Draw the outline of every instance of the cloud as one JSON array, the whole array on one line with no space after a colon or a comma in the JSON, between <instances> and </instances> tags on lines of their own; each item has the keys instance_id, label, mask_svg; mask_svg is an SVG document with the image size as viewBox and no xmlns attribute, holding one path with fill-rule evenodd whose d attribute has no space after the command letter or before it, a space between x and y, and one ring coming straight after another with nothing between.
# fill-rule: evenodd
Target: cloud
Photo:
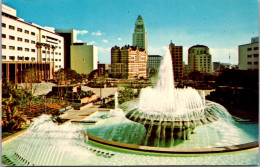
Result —
<instances>
[{"instance_id":1,"label":"cloud","mask_svg":"<svg viewBox=\"0 0 260 167\"><path fill-rule=\"evenodd\" d=\"M103 34L99 31L95 32L92 32L92 36L101 36Z\"/></svg>"},{"instance_id":2,"label":"cloud","mask_svg":"<svg viewBox=\"0 0 260 167\"><path fill-rule=\"evenodd\" d=\"M167 51L168 47L165 46L157 47L148 46L148 54L151 55L158 55L162 56L165 55L166 51Z\"/></svg>"},{"instance_id":3,"label":"cloud","mask_svg":"<svg viewBox=\"0 0 260 167\"><path fill-rule=\"evenodd\" d=\"M77 40L76 43L85 43L81 40Z\"/></svg>"},{"instance_id":4,"label":"cloud","mask_svg":"<svg viewBox=\"0 0 260 167\"><path fill-rule=\"evenodd\" d=\"M88 31L86 30L76 30L78 36L79 35L83 35L88 33Z\"/></svg>"},{"instance_id":5,"label":"cloud","mask_svg":"<svg viewBox=\"0 0 260 167\"><path fill-rule=\"evenodd\" d=\"M97 44L96 43L95 41L91 41L91 42L86 43L89 45Z\"/></svg>"},{"instance_id":6,"label":"cloud","mask_svg":"<svg viewBox=\"0 0 260 167\"><path fill-rule=\"evenodd\" d=\"M119 37L118 40L121 41L123 39Z\"/></svg>"},{"instance_id":7,"label":"cloud","mask_svg":"<svg viewBox=\"0 0 260 167\"><path fill-rule=\"evenodd\" d=\"M103 38L102 42L107 43L108 43L108 40L104 39Z\"/></svg>"},{"instance_id":8,"label":"cloud","mask_svg":"<svg viewBox=\"0 0 260 167\"><path fill-rule=\"evenodd\" d=\"M109 47L98 47L98 51L100 52L104 52L110 54L111 48Z\"/></svg>"}]
</instances>

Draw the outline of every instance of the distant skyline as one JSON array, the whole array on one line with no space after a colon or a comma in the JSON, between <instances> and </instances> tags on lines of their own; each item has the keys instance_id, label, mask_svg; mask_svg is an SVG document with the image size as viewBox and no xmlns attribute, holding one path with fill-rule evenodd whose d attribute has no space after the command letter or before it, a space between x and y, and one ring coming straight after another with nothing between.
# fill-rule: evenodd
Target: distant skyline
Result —
<instances>
[{"instance_id":1,"label":"distant skyline","mask_svg":"<svg viewBox=\"0 0 260 167\"><path fill-rule=\"evenodd\" d=\"M209 46L212 57L212 62L218 62L238 64L238 45L246 44L251 42L251 38L259 36L258 9L258 0L14 0L2 0L2 3L7 5L17 10L17 16L22 18L27 22L32 22L42 26L53 27L56 29L76 29L78 32L77 37L79 42L85 42L94 45L98 47L99 61L102 63L110 63L110 49L116 45L121 47L125 45L132 45L132 37L134 32L135 24L138 15L141 15L144 21L148 39L148 55L164 55L171 41L178 46L183 46L183 59L187 65L188 50L191 46L199 44ZM229 62L229 54L231 58Z\"/></svg>"}]
</instances>

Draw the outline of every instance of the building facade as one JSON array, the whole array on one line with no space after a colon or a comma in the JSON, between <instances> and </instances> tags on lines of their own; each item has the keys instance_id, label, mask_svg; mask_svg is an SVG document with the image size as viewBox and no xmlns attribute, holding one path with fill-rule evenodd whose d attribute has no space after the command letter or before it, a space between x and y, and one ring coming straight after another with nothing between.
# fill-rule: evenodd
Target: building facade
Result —
<instances>
[{"instance_id":1,"label":"building facade","mask_svg":"<svg viewBox=\"0 0 260 167\"><path fill-rule=\"evenodd\" d=\"M114 46L111 50L111 75L116 78L125 78L129 79L140 78L146 78L147 76L146 68L147 66L147 55L145 51L143 50L139 50L138 47L128 46L130 45L126 45L123 47Z\"/></svg>"},{"instance_id":2,"label":"building facade","mask_svg":"<svg viewBox=\"0 0 260 167\"><path fill-rule=\"evenodd\" d=\"M194 71L198 71L202 73L212 73L213 71L212 62L212 58L209 52L209 48L207 46L201 45L195 45L188 49L188 59L189 73Z\"/></svg>"},{"instance_id":3,"label":"building facade","mask_svg":"<svg viewBox=\"0 0 260 167\"><path fill-rule=\"evenodd\" d=\"M64 67L64 44L63 37L57 34L52 29L45 28L33 23L29 23L25 22L22 18L17 17L16 10L6 5L2 4L2 74L2 78L5 80L14 82L18 83L23 82L22 72L28 69L35 69L36 80L44 80L53 79L54 72Z\"/></svg>"},{"instance_id":4,"label":"building facade","mask_svg":"<svg viewBox=\"0 0 260 167\"><path fill-rule=\"evenodd\" d=\"M70 46L71 54L71 69L76 71L77 73L82 74L88 74L92 71L96 69L97 69L98 63L98 49L96 46L85 44L87 43L74 43L74 44Z\"/></svg>"},{"instance_id":5,"label":"building facade","mask_svg":"<svg viewBox=\"0 0 260 167\"><path fill-rule=\"evenodd\" d=\"M147 76L150 77L150 76L155 74L159 72L159 68L160 68L161 61L163 58L162 56L158 55L148 55L147 64Z\"/></svg>"},{"instance_id":6,"label":"building facade","mask_svg":"<svg viewBox=\"0 0 260 167\"><path fill-rule=\"evenodd\" d=\"M253 37L255 38L251 38L251 43L247 44L241 45L238 46L239 54L239 61L238 68L241 70L258 70L259 68L259 37Z\"/></svg>"},{"instance_id":7,"label":"building facade","mask_svg":"<svg viewBox=\"0 0 260 167\"><path fill-rule=\"evenodd\" d=\"M171 41L171 44L169 46L170 52L172 59L172 65L174 77L174 79L178 81L179 80L183 78L183 68L184 70L183 61L183 47L181 46L175 46Z\"/></svg>"},{"instance_id":8,"label":"building facade","mask_svg":"<svg viewBox=\"0 0 260 167\"><path fill-rule=\"evenodd\" d=\"M148 51L147 34L145 30L145 25L143 20L141 16L139 15L135 24L135 30L133 34L133 47L138 46L139 49L144 49L148 54L147 50Z\"/></svg>"}]
</instances>

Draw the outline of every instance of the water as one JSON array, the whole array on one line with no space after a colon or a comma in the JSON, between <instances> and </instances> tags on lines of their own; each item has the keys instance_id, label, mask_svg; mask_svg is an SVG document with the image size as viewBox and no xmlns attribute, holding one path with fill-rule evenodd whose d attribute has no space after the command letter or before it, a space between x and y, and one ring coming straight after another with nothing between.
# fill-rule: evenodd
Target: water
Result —
<instances>
[{"instance_id":1,"label":"water","mask_svg":"<svg viewBox=\"0 0 260 167\"><path fill-rule=\"evenodd\" d=\"M123 110L118 107L119 103L118 102L118 93L116 90L115 95L115 107L112 111L111 109L110 112L108 116L111 117L121 116L125 116L125 114Z\"/></svg>"}]
</instances>

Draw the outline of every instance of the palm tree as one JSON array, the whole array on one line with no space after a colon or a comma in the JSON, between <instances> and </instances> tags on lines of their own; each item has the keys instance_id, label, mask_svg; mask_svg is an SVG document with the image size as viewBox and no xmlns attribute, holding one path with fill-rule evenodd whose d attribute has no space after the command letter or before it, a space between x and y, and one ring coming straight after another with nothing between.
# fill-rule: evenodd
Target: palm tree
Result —
<instances>
[{"instance_id":1,"label":"palm tree","mask_svg":"<svg viewBox=\"0 0 260 167\"><path fill-rule=\"evenodd\" d=\"M57 47L58 46L52 45L51 44L51 48L53 52L53 68L52 73L54 76L54 68L55 70L54 65L54 59L55 61L54 56L54 52Z\"/></svg>"}]
</instances>

